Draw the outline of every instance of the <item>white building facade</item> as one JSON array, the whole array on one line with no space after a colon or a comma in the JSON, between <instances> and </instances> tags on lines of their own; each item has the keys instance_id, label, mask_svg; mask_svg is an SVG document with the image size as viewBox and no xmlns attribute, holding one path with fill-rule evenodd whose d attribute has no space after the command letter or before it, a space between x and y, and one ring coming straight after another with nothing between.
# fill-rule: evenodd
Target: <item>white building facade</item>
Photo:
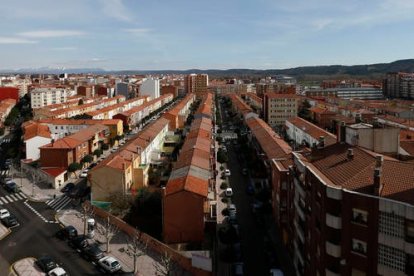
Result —
<instances>
[{"instance_id":1,"label":"white building facade","mask_svg":"<svg viewBox=\"0 0 414 276\"><path fill-rule=\"evenodd\" d=\"M41 108L50 105L63 103L67 101L68 97L70 97L76 95L76 91L74 89L60 88L37 88L31 91L31 107L35 109L36 108Z\"/></svg>"},{"instance_id":2,"label":"white building facade","mask_svg":"<svg viewBox=\"0 0 414 276\"><path fill-rule=\"evenodd\" d=\"M144 80L143 81L141 85L139 90L140 92L140 96L150 96L152 100L153 99L160 97L160 83L159 79L153 78L151 77Z\"/></svg>"}]
</instances>

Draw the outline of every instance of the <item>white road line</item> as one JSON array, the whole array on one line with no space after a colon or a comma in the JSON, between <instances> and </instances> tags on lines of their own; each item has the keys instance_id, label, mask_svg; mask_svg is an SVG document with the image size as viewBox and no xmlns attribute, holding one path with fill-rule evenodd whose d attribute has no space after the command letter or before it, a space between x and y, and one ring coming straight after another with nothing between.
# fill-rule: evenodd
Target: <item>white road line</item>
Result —
<instances>
[{"instance_id":1,"label":"white road line","mask_svg":"<svg viewBox=\"0 0 414 276\"><path fill-rule=\"evenodd\" d=\"M2 197L0 197L0 202L5 203L3 204L7 204L8 203L6 199Z\"/></svg>"},{"instance_id":2,"label":"white road line","mask_svg":"<svg viewBox=\"0 0 414 276\"><path fill-rule=\"evenodd\" d=\"M71 199L67 197L66 197L64 201L62 201L60 205L56 206L56 210L59 211L64 208L64 207L70 203Z\"/></svg>"},{"instance_id":3,"label":"white road line","mask_svg":"<svg viewBox=\"0 0 414 276\"><path fill-rule=\"evenodd\" d=\"M19 198L17 199L20 200L25 199L19 194L15 194L15 197Z\"/></svg>"},{"instance_id":4,"label":"white road line","mask_svg":"<svg viewBox=\"0 0 414 276\"><path fill-rule=\"evenodd\" d=\"M9 195L6 195L8 196L4 196L9 200L7 201L13 202L13 201Z\"/></svg>"},{"instance_id":5,"label":"white road line","mask_svg":"<svg viewBox=\"0 0 414 276\"><path fill-rule=\"evenodd\" d=\"M10 195L11 199L12 197L14 201L17 201L19 199L14 195Z\"/></svg>"},{"instance_id":6,"label":"white road line","mask_svg":"<svg viewBox=\"0 0 414 276\"><path fill-rule=\"evenodd\" d=\"M28 198L27 197L23 192L20 192L19 195L20 195L24 198Z\"/></svg>"}]
</instances>

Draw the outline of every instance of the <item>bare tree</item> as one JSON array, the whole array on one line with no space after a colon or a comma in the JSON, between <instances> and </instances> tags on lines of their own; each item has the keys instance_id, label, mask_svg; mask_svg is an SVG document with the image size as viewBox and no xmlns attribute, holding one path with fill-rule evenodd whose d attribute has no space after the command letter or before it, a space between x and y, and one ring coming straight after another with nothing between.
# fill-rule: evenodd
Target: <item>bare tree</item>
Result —
<instances>
[{"instance_id":1,"label":"bare tree","mask_svg":"<svg viewBox=\"0 0 414 276\"><path fill-rule=\"evenodd\" d=\"M83 234L86 235L87 233L87 222L88 218L89 218L93 217L94 213L94 210L92 205L84 203L82 206L82 219L84 223L84 225Z\"/></svg>"},{"instance_id":2,"label":"bare tree","mask_svg":"<svg viewBox=\"0 0 414 276\"><path fill-rule=\"evenodd\" d=\"M140 231L136 231L133 235L128 238L128 245L129 249L128 249L130 253L134 259L133 264L134 262L134 274L137 273L137 264L138 258L144 255L146 255L146 251L148 246L147 242L142 240L142 232Z\"/></svg>"},{"instance_id":3,"label":"bare tree","mask_svg":"<svg viewBox=\"0 0 414 276\"><path fill-rule=\"evenodd\" d=\"M110 221L110 217L109 216L104 219L103 223L99 224L96 225L96 231L105 238L106 248L106 252L109 253L110 251L110 242L114 236L118 233L119 229L116 225L111 223Z\"/></svg>"},{"instance_id":4,"label":"bare tree","mask_svg":"<svg viewBox=\"0 0 414 276\"><path fill-rule=\"evenodd\" d=\"M112 202L111 207L111 213L121 218L123 218L129 211L133 203L133 199L131 195L125 194L121 192L118 192L111 194L108 201Z\"/></svg>"},{"instance_id":5,"label":"bare tree","mask_svg":"<svg viewBox=\"0 0 414 276\"><path fill-rule=\"evenodd\" d=\"M170 276L174 275L174 261L173 261L171 256L168 252L164 252L163 256L162 254L160 262L158 262L154 263L154 267L156 271L156 275L159 276Z\"/></svg>"}]
</instances>

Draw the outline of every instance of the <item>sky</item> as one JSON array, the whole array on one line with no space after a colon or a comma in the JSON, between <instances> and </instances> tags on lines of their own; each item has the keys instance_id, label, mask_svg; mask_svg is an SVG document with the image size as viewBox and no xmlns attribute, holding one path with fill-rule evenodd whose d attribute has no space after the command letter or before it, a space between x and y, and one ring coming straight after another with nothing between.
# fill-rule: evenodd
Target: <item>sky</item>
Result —
<instances>
[{"instance_id":1,"label":"sky","mask_svg":"<svg viewBox=\"0 0 414 276\"><path fill-rule=\"evenodd\" d=\"M390 62L414 57L414 1L410 0L213 0L206 1L188 0L38 0L4 1L0 10L0 69L37 68L43 67L86 68L99 68L110 70L220 69L239 68L264 69L280 69L301 66L338 64L348 65Z\"/></svg>"}]
</instances>

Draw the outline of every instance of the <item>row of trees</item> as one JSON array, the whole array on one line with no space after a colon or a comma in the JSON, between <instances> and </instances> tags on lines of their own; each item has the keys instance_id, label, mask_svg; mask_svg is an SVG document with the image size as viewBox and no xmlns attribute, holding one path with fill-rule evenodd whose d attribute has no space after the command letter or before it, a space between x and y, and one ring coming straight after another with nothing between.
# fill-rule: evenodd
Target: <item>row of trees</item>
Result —
<instances>
[{"instance_id":1,"label":"row of trees","mask_svg":"<svg viewBox=\"0 0 414 276\"><path fill-rule=\"evenodd\" d=\"M76 172L78 170L82 169L84 164L90 164L92 161L93 163L94 157L91 155L86 155L82 158L81 163L75 162L71 163L68 167L68 171L72 173ZM93 155L99 158L103 153L103 150L101 149L96 149L93 153Z\"/></svg>"}]
</instances>

